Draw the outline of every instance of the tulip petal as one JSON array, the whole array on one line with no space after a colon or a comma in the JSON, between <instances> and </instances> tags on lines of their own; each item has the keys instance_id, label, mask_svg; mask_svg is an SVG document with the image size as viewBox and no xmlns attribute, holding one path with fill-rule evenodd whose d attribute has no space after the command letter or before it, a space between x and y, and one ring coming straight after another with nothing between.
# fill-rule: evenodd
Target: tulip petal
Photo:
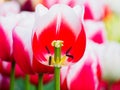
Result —
<instances>
[{"instance_id":1,"label":"tulip petal","mask_svg":"<svg viewBox=\"0 0 120 90\"><path fill-rule=\"evenodd\" d=\"M31 67L32 63L33 56L31 42L32 31L34 20L33 14L31 13L30 13L25 12L21 14L21 22L19 22L19 23L15 28L13 32L13 51L15 59L15 60L20 66L22 70L26 73L30 73L34 72L32 70L32 65ZM23 18L22 16L23 14ZM26 36L27 34L27 38Z\"/></svg>"},{"instance_id":2,"label":"tulip petal","mask_svg":"<svg viewBox=\"0 0 120 90\"><path fill-rule=\"evenodd\" d=\"M87 47L84 55L82 59L83 60L81 60L75 64L71 66L70 67L67 77L67 83L69 90L96 90L98 87L98 78L97 74L98 74L97 70L98 66L98 61L94 53L93 48L92 50L89 43L87 43Z\"/></svg>"},{"instance_id":3,"label":"tulip petal","mask_svg":"<svg viewBox=\"0 0 120 90\"><path fill-rule=\"evenodd\" d=\"M0 37L1 35L0 42L0 57L3 57L0 59L10 61L12 57L12 51L13 53L12 44L13 43L12 36L12 32L19 19L20 18L16 15L11 15L4 17L0 17Z\"/></svg>"},{"instance_id":4,"label":"tulip petal","mask_svg":"<svg viewBox=\"0 0 120 90\"><path fill-rule=\"evenodd\" d=\"M107 39L106 38L105 26L103 22L101 21L97 22L92 20L86 20L84 23L85 28L87 37L95 42L100 44L105 43Z\"/></svg>"}]
</instances>

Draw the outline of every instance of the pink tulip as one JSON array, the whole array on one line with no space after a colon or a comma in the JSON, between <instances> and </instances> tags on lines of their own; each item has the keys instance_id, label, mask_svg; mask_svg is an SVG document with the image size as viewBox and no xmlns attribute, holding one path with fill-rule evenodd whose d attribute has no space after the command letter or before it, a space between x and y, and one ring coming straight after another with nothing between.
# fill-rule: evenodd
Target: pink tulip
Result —
<instances>
[{"instance_id":1,"label":"pink tulip","mask_svg":"<svg viewBox=\"0 0 120 90\"><path fill-rule=\"evenodd\" d=\"M21 20L16 26L13 31L13 51L14 57L16 62L24 72L28 74L29 73L33 73L32 66L33 55L31 43L32 29L34 22L34 13L28 12L23 12L21 13L20 14Z\"/></svg>"},{"instance_id":2,"label":"pink tulip","mask_svg":"<svg viewBox=\"0 0 120 90\"><path fill-rule=\"evenodd\" d=\"M0 3L0 16L6 16L12 14L16 14L20 12L20 6L17 2L13 1L8 1L10 2L6 2Z\"/></svg>"},{"instance_id":3,"label":"pink tulip","mask_svg":"<svg viewBox=\"0 0 120 90\"><path fill-rule=\"evenodd\" d=\"M37 2L42 4L49 8L53 5L56 4L66 4L72 7L74 7L76 5L81 5L85 7L85 13L84 18L87 19L99 20L103 19L103 18L105 15L106 8L106 4L104 0L51 0L53 1L49 0L36 0L32 2Z\"/></svg>"},{"instance_id":4,"label":"pink tulip","mask_svg":"<svg viewBox=\"0 0 120 90\"><path fill-rule=\"evenodd\" d=\"M95 42L99 44L102 44L106 42L107 40L106 35L106 31L104 23L101 21L87 20L85 20L84 25L86 32L86 34L87 38L88 38Z\"/></svg>"},{"instance_id":5,"label":"pink tulip","mask_svg":"<svg viewBox=\"0 0 120 90\"><path fill-rule=\"evenodd\" d=\"M0 60L0 73L5 76L8 76L9 78L11 71L11 63L9 62L4 61ZM15 77L18 78L24 76L24 74L18 65L19 64L16 64L15 69Z\"/></svg>"},{"instance_id":6,"label":"pink tulip","mask_svg":"<svg viewBox=\"0 0 120 90\"><path fill-rule=\"evenodd\" d=\"M1 16L0 17L0 57L2 60L11 61L13 60L13 50L12 43L13 45L12 34L13 28L14 28L19 20L19 17L15 14L11 15L9 15L5 17Z\"/></svg>"},{"instance_id":7,"label":"pink tulip","mask_svg":"<svg viewBox=\"0 0 120 90\"><path fill-rule=\"evenodd\" d=\"M9 90L9 84L10 86L9 78L4 76L0 74L0 90Z\"/></svg>"},{"instance_id":8,"label":"pink tulip","mask_svg":"<svg viewBox=\"0 0 120 90\"><path fill-rule=\"evenodd\" d=\"M104 1L105 0L85 0L84 7L85 5L85 14L84 18L87 19L101 20L103 18L105 14L106 9L106 5Z\"/></svg>"},{"instance_id":9,"label":"pink tulip","mask_svg":"<svg viewBox=\"0 0 120 90\"><path fill-rule=\"evenodd\" d=\"M98 89L99 81L99 80L101 76L100 74L101 72L99 68L99 62L97 57L95 53L95 51L92 47L91 49L92 46L94 47L94 45L92 45L94 43L87 43L86 50L84 55L82 59L83 60L81 60L75 64L65 69L63 66L63 69L61 71L61 84L62 90L96 90ZM67 85L67 89L65 89L66 87Z\"/></svg>"},{"instance_id":10,"label":"pink tulip","mask_svg":"<svg viewBox=\"0 0 120 90\"><path fill-rule=\"evenodd\" d=\"M51 70L56 63L53 59L54 53L54 47L51 45L53 41L55 42L57 41L61 43L63 42L63 44L61 52L61 58L63 58L64 59L57 63L61 66L67 65L70 63L68 62L74 63L80 60L80 59L83 55L85 49L86 39L85 33L84 30L82 23L83 10L79 7L81 6L76 6L73 8L63 4L57 4L53 6L49 9L49 10L45 7L41 5L38 5L36 9L36 24L34 28L33 38L32 43L33 51L35 58L33 61L34 64L33 67L38 73L41 68L42 67L46 67L42 69L45 72L51 72ZM79 13L80 15L77 14Z\"/></svg>"}]
</instances>

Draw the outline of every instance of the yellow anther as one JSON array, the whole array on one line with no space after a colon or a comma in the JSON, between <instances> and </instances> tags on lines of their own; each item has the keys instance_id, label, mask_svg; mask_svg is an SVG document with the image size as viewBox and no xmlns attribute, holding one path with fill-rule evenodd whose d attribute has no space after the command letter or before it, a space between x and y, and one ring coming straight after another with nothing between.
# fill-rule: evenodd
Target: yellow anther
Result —
<instances>
[{"instance_id":1,"label":"yellow anther","mask_svg":"<svg viewBox=\"0 0 120 90\"><path fill-rule=\"evenodd\" d=\"M63 41L61 40L54 40L53 42L52 40L52 44L51 42L52 46L53 46L57 48L59 48L63 46Z\"/></svg>"}]
</instances>

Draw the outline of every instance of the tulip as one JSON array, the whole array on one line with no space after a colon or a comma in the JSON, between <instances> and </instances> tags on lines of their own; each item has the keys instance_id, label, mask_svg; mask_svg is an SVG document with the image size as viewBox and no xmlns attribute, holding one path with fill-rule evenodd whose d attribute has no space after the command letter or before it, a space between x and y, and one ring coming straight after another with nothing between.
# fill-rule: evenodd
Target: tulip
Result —
<instances>
[{"instance_id":1,"label":"tulip","mask_svg":"<svg viewBox=\"0 0 120 90\"><path fill-rule=\"evenodd\" d=\"M101 76L100 73L101 72L99 68L99 63L98 58L95 52L94 47L95 46L97 46L95 45L97 44L93 45L94 43L89 42L88 44L87 42L86 50L84 55L80 61L73 65L72 65L66 69L64 69L64 66L62 70L61 68L61 84L62 90L97 90L98 88L99 82L99 78L100 80L99 76ZM66 81L66 86L64 85L65 83ZM67 89L65 89L66 87L67 85ZM90 47L92 46L93 48Z\"/></svg>"},{"instance_id":2,"label":"tulip","mask_svg":"<svg viewBox=\"0 0 120 90\"><path fill-rule=\"evenodd\" d=\"M34 0L39 2L37 3L40 3L44 5L49 8L53 5L56 4L66 4L70 6L70 7L74 7L76 5L80 5L85 6L85 13L84 17L85 19L100 20L104 17L106 9L106 4L104 0L51 0L53 1L47 0Z\"/></svg>"},{"instance_id":3,"label":"tulip","mask_svg":"<svg viewBox=\"0 0 120 90\"><path fill-rule=\"evenodd\" d=\"M19 15L21 19L21 20L15 27L12 34L13 36L13 54L16 62L20 67L24 73L29 74L33 73L32 66L33 53L32 52L31 41L32 29L34 21L34 13L30 12L23 12L19 14Z\"/></svg>"},{"instance_id":4,"label":"tulip","mask_svg":"<svg viewBox=\"0 0 120 90\"><path fill-rule=\"evenodd\" d=\"M0 74L0 90L9 90L9 84L10 86L9 79L9 78L4 76Z\"/></svg>"},{"instance_id":5,"label":"tulip","mask_svg":"<svg viewBox=\"0 0 120 90\"><path fill-rule=\"evenodd\" d=\"M16 0L20 5L22 11L34 11L37 4L41 3L45 0Z\"/></svg>"},{"instance_id":6,"label":"tulip","mask_svg":"<svg viewBox=\"0 0 120 90\"><path fill-rule=\"evenodd\" d=\"M34 13L30 12L23 12L19 14L19 15L21 19L19 20L21 20L15 27L12 34L13 36L13 54L16 62L20 67L22 70L26 75L25 78L26 76L26 90L29 90L29 75L27 74L33 74L34 72L32 68L32 64L33 56L31 44L32 29L34 21Z\"/></svg>"},{"instance_id":7,"label":"tulip","mask_svg":"<svg viewBox=\"0 0 120 90\"><path fill-rule=\"evenodd\" d=\"M20 12L20 6L17 2L13 1L6 1L8 2L0 3L1 10L0 8L0 16L6 16L12 14L16 14Z\"/></svg>"},{"instance_id":8,"label":"tulip","mask_svg":"<svg viewBox=\"0 0 120 90\"><path fill-rule=\"evenodd\" d=\"M51 58L52 60L54 57L53 52L54 54L54 47L51 46L52 42L54 43L52 44L58 43L62 44L63 42L62 51L62 55L61 56L64 60L59 61L58 64L61 65L68 64L66 63L71 62L73 63L78 61L82 56L84 52L85 48L85 36L84 29L81 22L78 17L78 16L75 11L74 12L75 6L74 9L67 6L65 5L60 4L53 6L51 9L47 10L47 8L46 8L41 5L37 6L37 10L36 11L37 15L36 24L37 24L34 29L33 39L32 43L33 51L34 54L37 59L38 62L50 67L55 65L58 63L49 59ZM81 7L77 6L75 7L79 7L79 8ZM65 8L64 9L64 10L61 9ZM41 13L40 11L41 8ZM47 17L48 19L45 18ZM39 67L38 64L37 66ZM67 36L66 34L67 32ZM56 11L58 12L55 12ZM66 13L67 12L69 13ZM40 16L37 16L38 15ZM70 18L71 17L73 18ZM69 40L70 39L72 40Z\"/></svg>"},{"instance_id":9,"label":"tulip","mask_svg":"<svg viewBox=\"0 0 120 90\"><path fill-rule=\"evenodd\" d=\"M119 10L120 6L119 4L120 2L119 0L114 1L114 2L111 0L105 0L106 3L112 11L118 14L120 14L120 8Z\"/></svg>"},{"instance_id":10,"label":"tulip","mask_svg":"<svg viewBox=\"0 0 120 90\"><path fill-rule=\"evenodd\" d=\"M11 68L12 66L10 62L5 62L7 61L0 60L0 71L2 75L7 76L9 77L11 72ZM24 74L18 65L17 63L15 66L15 77L18 78L24 76Z\"/></svg>"},{"instance_id":11,"label":"tulip","mask_svg":"<svg viewBox=\"0 0 120 90\"><path fill-rule=\"evenodd\" d=\"M106 35L107 37L106 33L106 29L104 23L101 21L87 20L85 20L84 23L84 25L86 33L87 38L88 38L95 42L96 43L101 44L105 44L103 43L107 42L107 38Z\"/></svg>"},{"instance_id":12,"label":"tulip","mask_svg":"<svg viewBox=\"0 0 120 90\"><path fill-rule=\"evenodd\" d=\"M116 14L112 13L112 11L110 12L109 10L109 12L104 19L105 24L107 33L107 37L109 41L113 41L120 42L120 28L119 30L120 26L120 16Z\"/></svg>"},{"instance_id":13,"label":"tulip","mask_svg":"<svg viewBox=\"0 0 120 90\"><path fill-rule=\"evenodd\" d=\"M113 83L111 87L111 90L119 90L120 88L120 81L116 81L118 82Z\"/></svg>"},{"instance_id":14,"label":"tulip","mask_svg":"<svg viewBox=\"0 0 120 90\"><path fill-rule=\"evenodd\" d=\"M84 30L82 23L83 11L80 7L81 6L77 6L73 8L63 4L57 4L53 6L49 9L49 10L45 7L41 5L38 5L36 9L36 21L35 23L33 36L32 41L33 52L36 60L33 60L34 65L33 66L34 70L36 71L40 69L40 68L44 66L45 67L43 71L46 72L51 72L50 70L55 67L55 74L57 74L59 78L59 70L61 66L68 65L71 63L74 63L80 60L80 59L83 55L85 49L86 39L85 33ZM58 89L59 86L55 88L57 88L56 90ZM55 78L57 79L56 75ZM58 80L57 84L59 82Z\"/></svg>"},{"instance_id":15,"label":"tulip","mask_svg":"<svg viewBox=\"0 0 120 90\"><path fill-rule=\"evenodd\" d=\"M13 42L12 37L12 33L13 29L19 20L19 17L15 14L13 15L9 15L5 17L1 16L0 19L0 37L1 35L0 42L0 57L2 60L9 61L14 61L13 58L13 47L12 46Z\"/></svg>"},{"instance_id":16,"label":"tulip","mask_svg":"<svg viewBox=\"0 0 120 90\"><path fill-rule=\"evenodd\" d=\"M104 0L85 0L84 4L85 8L85 13L84 18L87 19L98 20L102 20L105 15L106 8L106 4Z\"/></svg>"},{"instance_id":17,"label":"tulip","mask_svg":"<svg viewBox=\"0 0 120 90\"><path fill-rule=\"evenodd\" d=\"M10 90L13 90L14 86L14 74L15 70L14 72L15 68L15 63L13 55L13 45L12 47L13 43L12 34L14 28L17 24L19 22L20 18L17 14L13 14L9 15L5 16L7 17L1 16L0 19L0 37L1 35L0 42L0 56L1 60L10 61L11 61L12 65L10 82Z\"/></svg>"},{"instance_id":18,"label":"tulip","mask_svg":"<svg viewBox=\"0 0 120 90\"><path fill-rule=\"evenodd\" d=\"M120 50L120 44L116 42L109 42L105 44L105 46L104 44L100 50L100 60L102 71L102 75L103 79L108 81L109 82L114 82L120 80L120 78L119 73L120 75L119 67L120 59L119 61L120 55L119 56Z\"/></svg>"}]
</instances>

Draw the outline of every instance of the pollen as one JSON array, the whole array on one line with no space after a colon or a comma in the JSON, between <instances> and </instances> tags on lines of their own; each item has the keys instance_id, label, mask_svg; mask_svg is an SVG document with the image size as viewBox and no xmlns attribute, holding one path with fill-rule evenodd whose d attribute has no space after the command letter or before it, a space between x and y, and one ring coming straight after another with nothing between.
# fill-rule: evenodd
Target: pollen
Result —
<instances>
[{"instance_id":1,"label":"pollen","mask_svg":"<svg viewBox=\"0 0 120 90\"><path fill-rule=\"evenodd\" d=\"M52 40L52 44L51 42L52 46L53 46L57 48L59 48L63 46L63 41L61 40L54 40L53 42Z\"/></svg>"}]
</instances>

